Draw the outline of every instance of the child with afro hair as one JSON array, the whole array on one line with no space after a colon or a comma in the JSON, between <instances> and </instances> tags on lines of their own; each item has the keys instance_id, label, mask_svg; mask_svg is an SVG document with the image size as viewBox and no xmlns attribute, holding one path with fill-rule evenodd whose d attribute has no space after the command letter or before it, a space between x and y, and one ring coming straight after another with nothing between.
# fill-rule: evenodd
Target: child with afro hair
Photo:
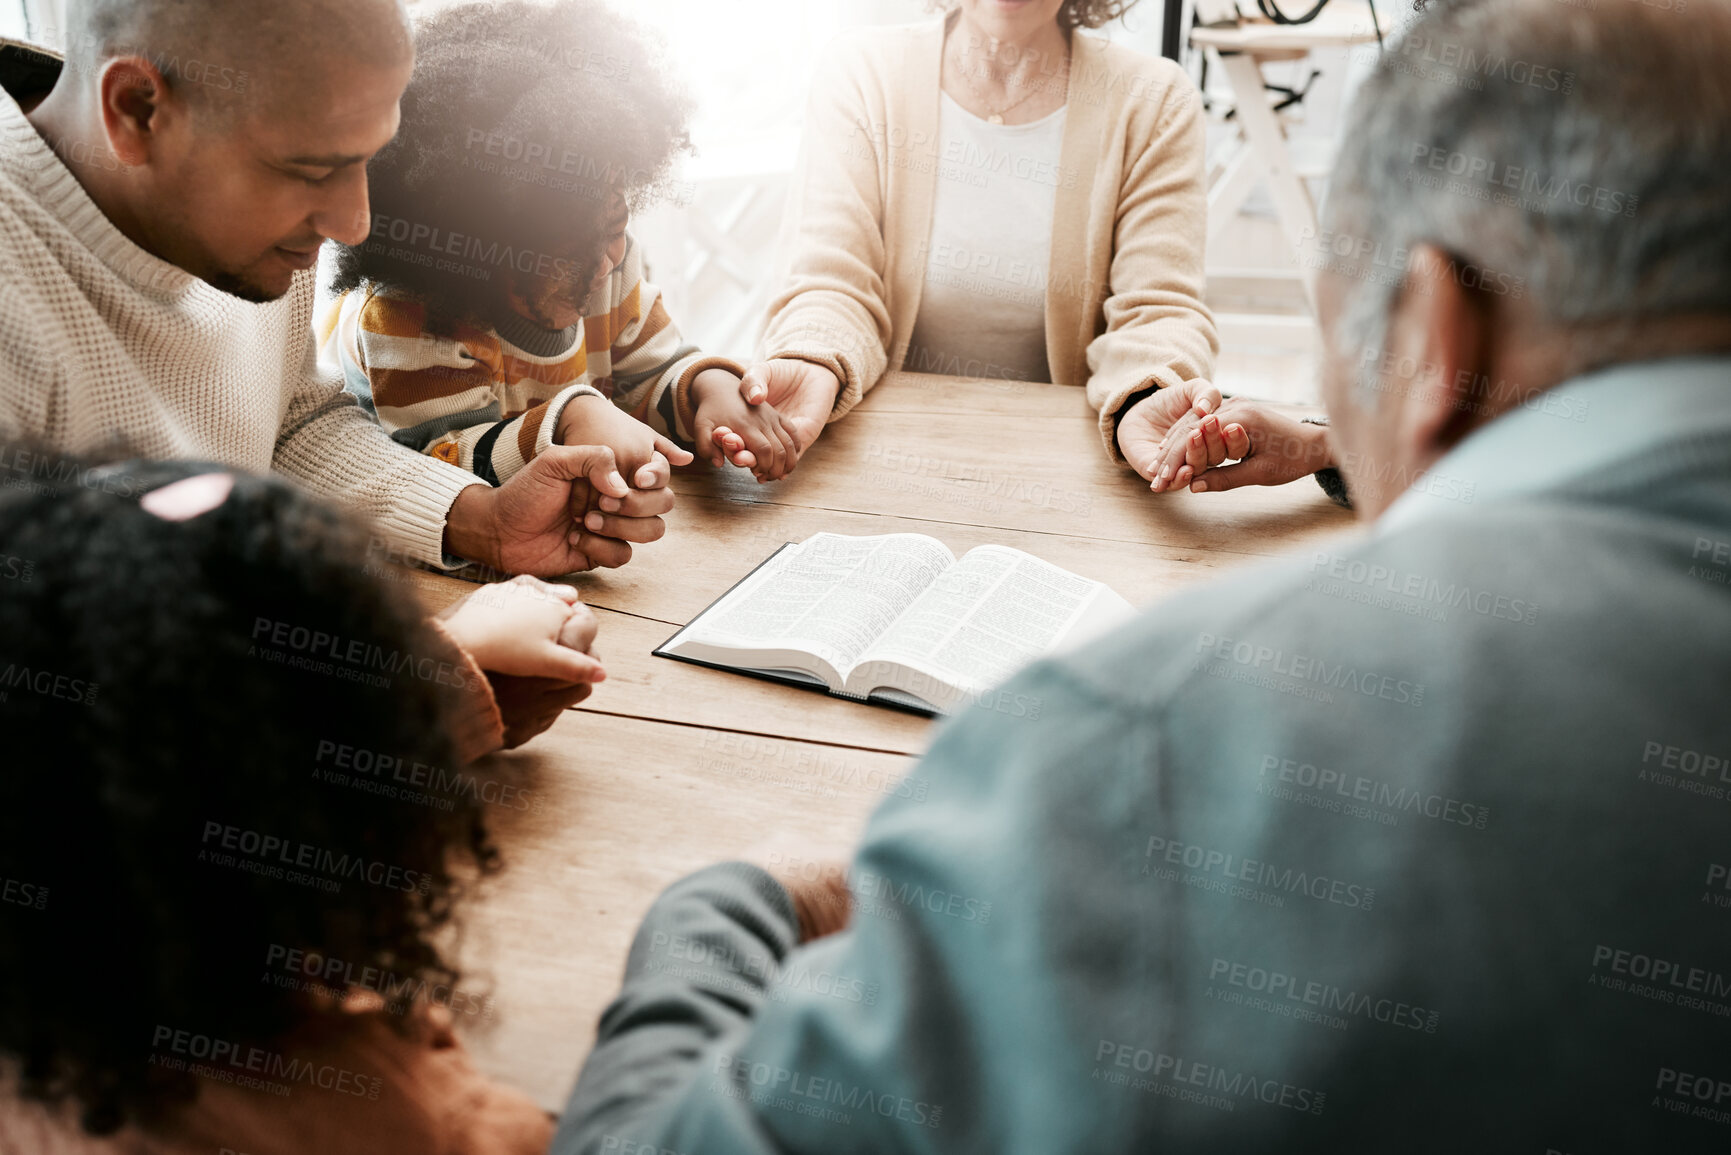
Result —
<instances>
[{"instance_id":1,"label":"child with afro hair","mask_svg":"<svg viewBox=\"0 0 1731 1155\"><path fill-rule=\"evenodd\" d=\"M665 193L674 159L687 145L688 100L674 87L646 35L597 0L561 0L548 6L510 0L444 8L417 26L417 67L403 100L400 133L368 166L373 212L370 239L339 250L333 289L340 295L320 318L321 357L341 367L347 387L399 442L502 484L552 444L604 445L614 450L625 478L660 459L687 465L689 447L716 466L730 461L769 481L785 475L799 457L795 440L770 404L748 404L741 394L742 365L704 354L683 339L646 272L642 250L627 230L631 213Z\"/></svg>"},{"instance_id":2,"label":"child with afro hair","mask_svg":"<svg viewBox=\"0 0 1731 1155\"><path fill-rule=\"evenodd\" d=\"M331 1155L537 1155L552 1136L548 1117L527 1097L484 1076L453 1030L490 1019L492 997L449 958L463 903L502 863L488 831L487 784L514 786L519 768L470 760L549 725L602 675L589 649L596 623L571 590L526 579L483 588L437 622L369 565L369 529L286 483L207 464L137 462L101 468L0 445L0 457L21 473L0 489L0 725L9 758L0 789L0 1149L37 1155L179 1155L223 1150Z\"/></svg>"}]
</instances>

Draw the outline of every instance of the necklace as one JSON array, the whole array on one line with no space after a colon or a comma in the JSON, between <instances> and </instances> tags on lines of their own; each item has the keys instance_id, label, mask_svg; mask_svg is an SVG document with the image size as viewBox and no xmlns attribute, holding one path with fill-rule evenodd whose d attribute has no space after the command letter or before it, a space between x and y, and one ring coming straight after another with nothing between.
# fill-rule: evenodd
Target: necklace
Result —
<instances>
[{"instance_id":1,"label":"necklace","mask_svg":"<svg viewBox=\"0 0 1731 1155\"><path fill-rule=\"evenodd\" d=\"M979 104L988 111L987 122L996 126L1003 126L1005 116L1037 95L1047 91L1047 82L1028 82L1029 91L1024 95L1007 106L994 110L983 89L975 81L967 68L959 60L954 62L956 72L960 75ZM1069 58L1066 52L1065 71L1067 73ZM1006 80L1006 87L1010 86Z\"/></svg>"}]
</instances>

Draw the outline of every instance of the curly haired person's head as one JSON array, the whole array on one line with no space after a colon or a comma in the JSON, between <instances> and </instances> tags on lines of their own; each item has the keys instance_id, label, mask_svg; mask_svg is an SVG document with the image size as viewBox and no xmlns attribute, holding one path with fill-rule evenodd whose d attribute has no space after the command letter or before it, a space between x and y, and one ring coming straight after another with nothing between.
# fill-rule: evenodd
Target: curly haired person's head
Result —
<instances>
[{"instance_id":1,"label":"curly haired person's head","mask_svg":"<svg viewBox=\"0 0 1731 1155\"><path fill-rule=\"evenodd\" d=\"M419 298L443 318L486 317L512 292L533 296L528 280L545 296L551 286L581 307L632 209L664 193L674 161L687 147L691 107L651 37L600 0L559 0L549 5L509 0L444 8L416 27L417 67L403 100L400 133L369 165L373 210L372 235L360 245L339 249L334 287L344 293L365 283Z\"/></svg>"},{"instance_id":2,"label":"curly haired person's head","mask_svg":"<svg viewBox=\"0 0 1731 1155\"><path fill-rule=\"evenodd\" d=\"M369 790L387 765L453 768L453 745L441 722L458 672L413 603L367 572L371 542L363 529L285 483L188 464L141 464L94 470L64 459L12 449L0 504L0 729L7 737L7 769L0 787L0 1053L24 1097L75 1107L91 1133L163 1120L197 1095L197 1079L172 1067L209 1055L209 1041L267 1048L330 1014L349 977L377 973L436 984L457 977L433 942L470 877L498 868L475 796L457 793L422 806ZM291 949L351 964L317 991L260 979ZM177 1052L174 1038L207 1040L205 1055Z\"/></svg>"}]
</instances>

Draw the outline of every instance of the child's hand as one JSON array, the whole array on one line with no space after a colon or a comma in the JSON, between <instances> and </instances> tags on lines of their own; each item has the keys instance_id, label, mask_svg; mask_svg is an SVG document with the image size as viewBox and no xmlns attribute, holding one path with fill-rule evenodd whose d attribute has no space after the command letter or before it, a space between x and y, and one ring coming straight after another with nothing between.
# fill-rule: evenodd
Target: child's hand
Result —
<instances>
[{"instance_id":1,"label":"child's hand","mask_svg":"<svg viewBox=\"0 0 1731 1155\"><path fill-rule=\"evenodd\" d=\"M690 386L695 418L695 438L698 454L718 467L728 462L751 470L760 482L778 480L793 472L801 452L792 432L787 429L778 412L769 404L748 405L741 393L741 378L724 369L710 369L699 373Z\"/></svg>"},{"instance_id":2,"label":"child's hand","mask_svg":"<svg viewBox=\"0 0 1731 1155\"><path fill-rule=\"evenodd\" d=\"M657 489L665 485L669 474L667 465L689 465L694 459L690 453L601 397L586 395L572 399L563 410L554 441L562 445L603 445L613 450L621 473L634 489Z\"/></svg>"},{"instance_id":3,"label":"child's hand","mask_svg":"<svg viewBox=\"0 0 1731 1155\"><path fill-rule=\"evenodd\" d=\"M591 685L605 680L606 674L600 662L587 651L595 635L594 615L571 587L524 576L505 583L486 586L469 595L444 618L444 627L485 672L518 677L548 679L569 685Z\"/></svg>"}]
</instances>

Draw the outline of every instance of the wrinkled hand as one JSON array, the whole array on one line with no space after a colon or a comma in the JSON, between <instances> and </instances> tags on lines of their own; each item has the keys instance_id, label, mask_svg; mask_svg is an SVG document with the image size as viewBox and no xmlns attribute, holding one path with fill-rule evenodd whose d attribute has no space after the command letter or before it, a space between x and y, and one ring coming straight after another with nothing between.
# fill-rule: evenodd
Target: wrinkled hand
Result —
<instances>
[{"instance_id":1,"label":"wrinkled hand","mask_svg":"<svg viewBox=\"0 0 1731 1155\"><path fill-rule=\"evenodd\" d=\"M1190 414L1204 415L1218 409L1221 403L1220 391L1208 382L1199 379L1185 382L1178 386L1160 388L1120 415L1117 434L1118 448L1130 466L1147 481L1155 482L1162 446L1173 427Z\"/></svg>"},{"instance_id":2,"label":"wrinkled hand","mask_svg":"<svg viewBox=\"0 0 1731 1155\"><path fill-rule=\"evenodd\" d=\"M509 573L551 577L603 567L616 568L631 560L631 543L659 541L666 529L661 517L674 507L674 494L666 487L670 471L666 464L645 467L639 478L657 483L652 487L630 488L619 473L613 451L603 446L553 446L538 456L502 487L471 486L460 493L447 517L446 550Z\"/></svg>"},{"instance_id":3,"label":"wrinkled hand","mask_svg":"<svg viewBox=\"0 0 1731 1155\"><path fill-rule=\"evenodd\" d=\"M656 478L668 476L670 465L688 465L695 459L691 454L604 398L586 395L572 399L562 411L555 441L564 446L605 446L613 451L621 473L637 489L658 489Z\"/></svg>"},{"instance_id":4,"label":"wrinkled hand","mask_svg":"<svg viewBox=\"0 0 1731 1155\"><path fill-rule=\"evenodd\" d=\"M750 404L743 398L742 379L720 368L700 373L691 385L697 452L718 468L728 460L739 467L751 469L759 482L779 480L793 471L802 449L772 403Z\"/></svg>"},{"instance_id":5,"label":"wrinkled hand","mask_svg":"<svg viewBox=\"0 0 1731 1155\"><path fill-rule=\"evenodd\" d=\"M1173 427L1161 454L1153 487L1156 492L1188 486L1193 492L1224 491L1247 485L1280 485L1314 473L1334 464L1326 427L1305 424L1259 403L1233 398L1207 416L1188 415Z\"/></svg>"},{"instance_id":6,"label":"wrinkled hand","mask_svg":"<svg viewBox=\"0 0 1731 1155\"><path fill-rule=\"evenodd\" d=\"M841 390L841 382L834 372L814 363L793 358L775 358L752 366L741 381L740 392L747 403L753 405L767 403L777 410L784 426L792 435L798 450L801 454L814 443L827 425Z\"/></svg>"}]
</instances>

